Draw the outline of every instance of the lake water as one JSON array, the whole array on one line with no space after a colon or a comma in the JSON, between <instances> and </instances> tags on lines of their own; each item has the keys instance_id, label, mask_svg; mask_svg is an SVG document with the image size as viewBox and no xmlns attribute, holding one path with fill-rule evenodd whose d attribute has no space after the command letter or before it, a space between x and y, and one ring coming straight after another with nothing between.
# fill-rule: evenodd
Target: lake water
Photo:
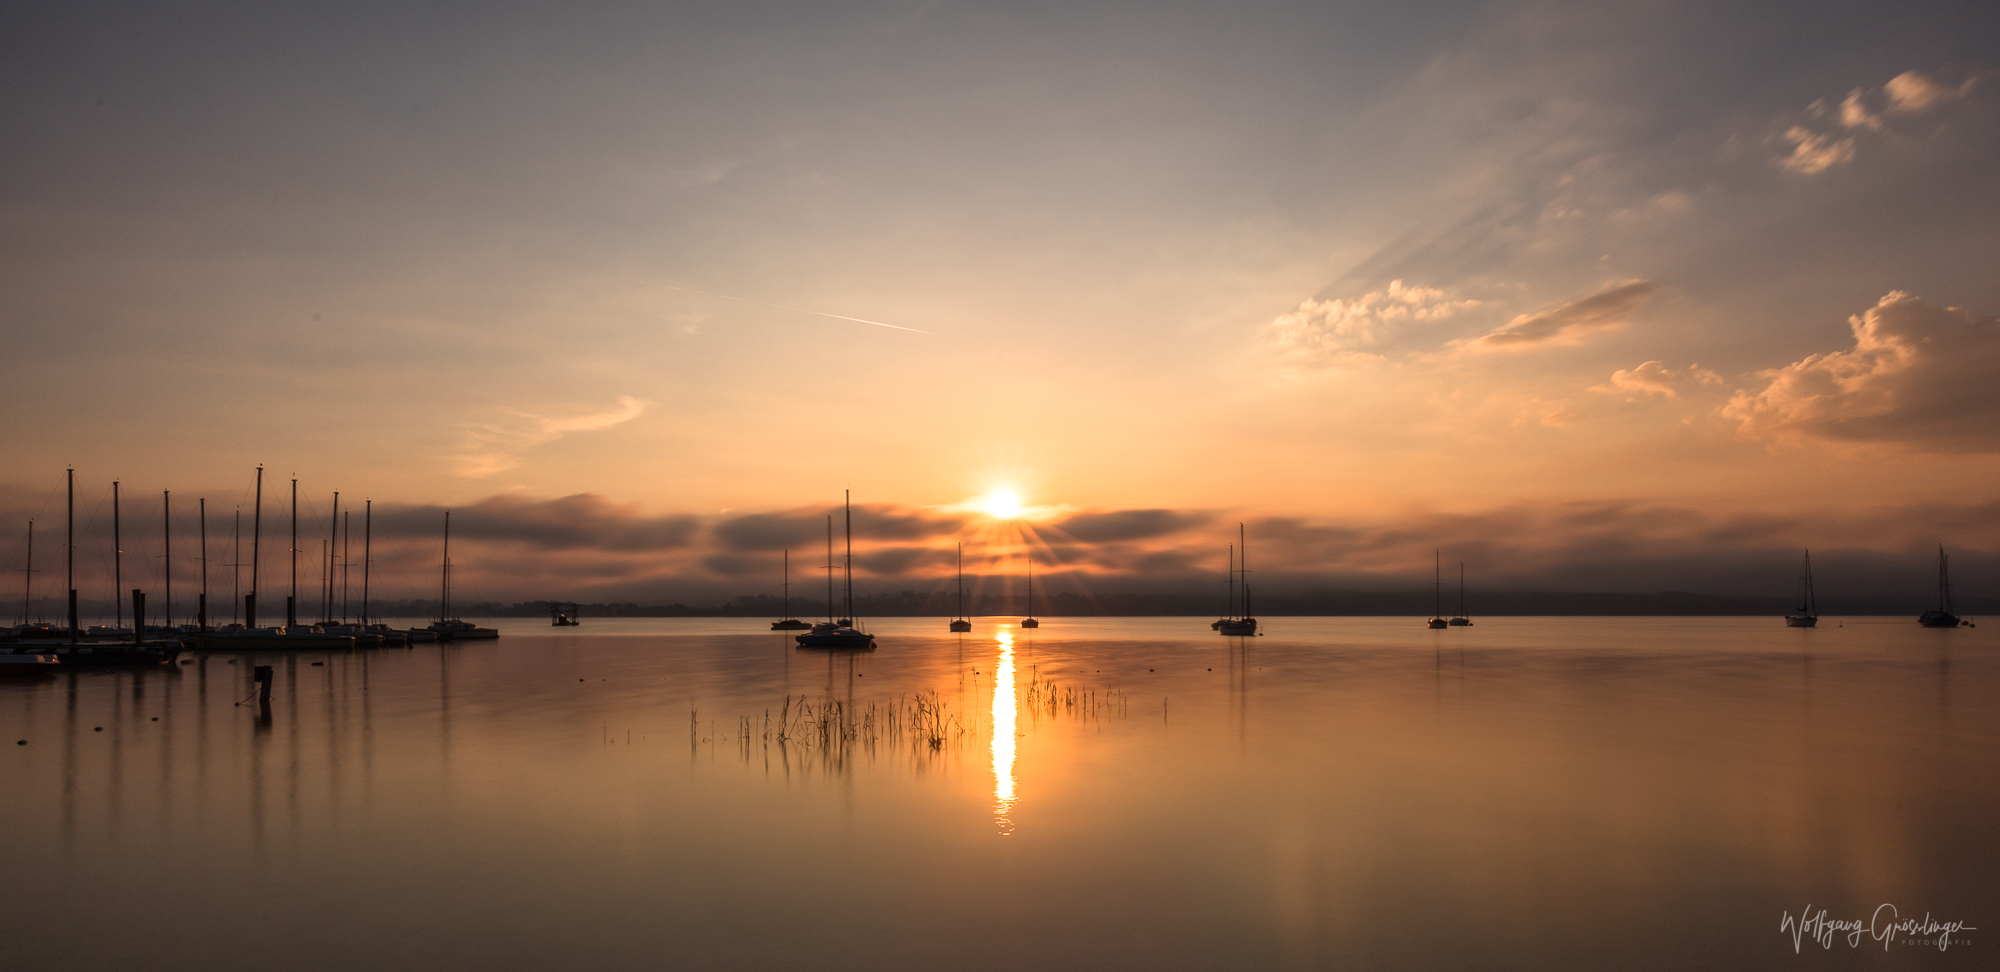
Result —
<instances>
[{"instance_id":1,"label":"lake water","mask_svg":"<svg viewBox=\"0 0 2000 972\"><path fill-rule=\"evenodd\" d=\"M194 655L168 672L76 672L0 686L6 925L0 961L7 969L1308 968L1419 969L2000 968L2000 665L2000 627L1928 631L1905 619L1824 619L1822 629L1789 630L1778 619L1496 618L1441 632L1412 619L1268 618L1266 637L1222 639L1197 619L1054 619L1035 632L980 619L973 635L944 635L944 619L883 619L874 653L813 653L741 619L589 619L577 630L503 619L498 643L288 656ZM1820 942L1780 929L1785 915L1882 922L1886 903L1901 917L1966 923L1942 951L1934 933ZM251 665L277 667L268 721L251 696Z\"/></svg>"}]
</instances>

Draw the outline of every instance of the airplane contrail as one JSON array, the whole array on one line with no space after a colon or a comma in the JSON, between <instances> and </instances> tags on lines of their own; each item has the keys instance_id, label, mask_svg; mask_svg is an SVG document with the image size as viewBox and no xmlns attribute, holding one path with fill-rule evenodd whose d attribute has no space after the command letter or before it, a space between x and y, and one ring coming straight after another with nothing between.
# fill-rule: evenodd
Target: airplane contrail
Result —
<instances>
[{"instance_id":1,"label":"airplane contrail","mask_svg":"<svg viewBox=\"0 0 2000 972\"><path fill-rule=\"evenodd\" d=\"M752 304L819 316L870 324L875 326L927 334L931 332L881 322L761 301L664 284L654 284L662 288Z\"/></svg>"}]
</instances>

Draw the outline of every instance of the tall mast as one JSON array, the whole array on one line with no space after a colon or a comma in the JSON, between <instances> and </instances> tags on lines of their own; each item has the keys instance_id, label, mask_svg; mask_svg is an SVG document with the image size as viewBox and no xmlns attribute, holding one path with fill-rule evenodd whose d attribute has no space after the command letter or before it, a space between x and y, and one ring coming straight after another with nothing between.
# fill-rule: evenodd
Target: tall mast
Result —
<instances>
[{"instance_id":1,"label":"tall mast","mask_svg":"<svg viewBox=\"0 0 2000 972\"><path fill-rule=\"evenodd\" d=\"M1441 616L1441 550L1434 550L1434 618Z\"/></svg>"},{"instance_id":2,"label":"tall mast","mask_svg":"<svg viewBox=\"0 0 2000 972\"><path fill-rule=\"evenodd\" d=\"M67 473L66 540L66 586L68 593L68 632L71 643L76 643L80 635L80 621L73 568L74 560L74 471L72 466Z\"/></svg>"},{"instance_id":3,"label":"tall mast","mask_svg":"<svg viewBox=\"0 0 2000 972\"><path fill-rule=\"evenodd\" d=\"M334 576L338 551L338 538L340 533L339 500L339 491L334 491L328 544L323 616L330 621L332 616L331 611L333 604Z\"/></svg>"},{"instance_id":4,"label":"tall mast","mask_svg":"<svg viewBox=\"0 0 2000 972\"><path fill-rule=\"evenodd\" d=\"M1238 566L1241 577L1243 617L1247 619L1250 615L1248 584L1247 579L1247 540L1244 529L1244 524L1239 521L1239 547Z\"/></svg>"},{"instance_id":5,"label":"tall mast","mask_svg":"<svg viewBox=\"0 0 2000 972\"><path fill-rule=\"evenodd\" d=\"M31 518L28 522L26 566L23 571L24 575L24 594L22 624L26 626L31 620L31 598L33 566L32 562L34 522Z\"/></svg>"},{"instance_id":6,"label":"tall mast","mask_svg":"<svg viewBox=\"0 0 2000 972\"><path fill-rule=\"evenodd\" d=\"M835 618L834 608L833 555L831 515L827 515L826 545L827 557L825 569L827 581L827 598L826 602L829 622Z\"/></svg>"},{"instance_id":7,"label":"tall mast","mask_svg":"<svg viewBox=\"0 0 2000 972\"><path fill-rule=\"evenodd\" d=\"M351 509L343 521L341 559L341 622L346 625L348 619L348 598L351 561Z\"/></svg>"},{"instance_id":8,"label":"tall mast","mask_svg":"<svg viewBox=\"0 0 2000 972\"><path fill-rule=\"evenodd\" d=\"M853 609L851 518L851 490L844 490L845 567L845 598L846 616L851 623L854 618Z\"/></svg>"},{"instance_id":9,"label":"tall mast","mask_svg":"<svg viewBox=\"0 0 2000 972\"><path fill-rule=\"evenodd\" d=\"M783 557L783 579L782 583L783 597L783 610L785 619L790 619L789 602L789 550L785 549Z\"/></svg>"},{"instance_id":10,"label":"tall mast","mask_svg":"<svg viewBox=\"0 0 2000 972\"><path fill-rule=\"evenodd\" d=\"M163 490L163 537L164 549L166 605L164 621L165 626L171 628L173 624L173 606L171 582L172 577L171 540L170 491Z\"/></svg>"},{"instance_id":11,"label":"tall mast","mask_svg":"<svg viewBox=\"0 0 2000 972\"><path fill-rule=\"evenodd\" d=\"M122 588L122 550L119 481L114 480L113 488L114 538L114 592L115 626L122 628L122 616L123 601L120 595Z\"/></svg>"},{"instance_id":12,"label":"tall mast","mask_svg":"<svg viewBox=\"0 0 2000 972\"><path fill-rule=\"evenodd\" d=\"M440 622L450 618L449 607L450 579L449 538L449 510L446 510L444 521L444 551L443 562L441 566L441 595Z\"/></svg>"},{"instance_id":13,"label":"tall mast","mask_svg":"<svg viewBox=\"0 0 2000 972\"><path fill-rule=\"evenodd\" d=\"M261 489L263 466L259 465L257 469L255 505L253 509L253 542L252 579L249 593L244 603L244 623L246 628L256 628L256 601L258 593L260 573L261 505Z\"/></svg>"},{"instance_id":14,"label":"tall mast","mask_svg":"<svg viewBox=\"0 0 2000 972\"><path fill-rule=\"evenodd\" d=\"M964 602L963 598L962 541L957 543L957 618L965 618L963 607Z\"/></svg>"},{"instance_id":15,"label":"tall mast","mask_svg":"<svg viewBox=\"0 0 2000 972\"><path fill-rule=\"evenodd\" d=\"M292 478L291 483L291 538L289 551L290 563L290 592L287 598L286 611L288 626L296 625L297 571L297 478Z\"/></svg>"},{"instance_id":16,"label":"tall mast","mask_svg":"<svg viewBox=\"0 0 2000 972\"><path fill-rule=\"evenodd\" d=\"M1459 617L1465 617L1465 596L1464 573L1464 562L1461 561L1460 607L1458 614Z\"/></svg>"},{"instance_id":17,"label":"tall mast","mask_svg":"<svg viewBox=\"0 0 2000 972\"><path fill-rule=\"evenodd\" d=\"M235 559L240 555L240 507L234 511L234 522L231 549L232 584L232 623L238 623L239 618L237 612L241 605L240 598L240 568L242 564Z\"/></svg>"},{"instance_id":18,"label":"tall mast","mask_svg":"<svg viewBox=\"0 0 2000 972\"><path fill-rule=\"evenodd\" d=\"M1949 566L1948 555L1944 552L1944 548L1940 544L1940 554L1939 573L1941 610L1947 614L1955 613L1952 605L1949 582Z\"/></svg>"},{"instance_id":19,"label":"tall mast","mask_svg":"<svg viewBox=\"0 0 2000 972\"><path fill-rule=\"evenodd\" d=\"M1226 584L1227 594L1226 616L1232 619L1237 618L1236 607L1236 580L1235 545L1230 545L1228 556L1228 567Z\"/></svg>"},{"instance_id":20,"label":"tall mast","mask_svg":"<svg viewBox=\"0 0 2000 972\"><path fill-rule=\"evenodd\" d=\"M206 605L208 594L208 563L206 553L205 497L200 497L198 501L199 544L201 568L201 590L198 600L198 616L197 623L201 630L206 632L208 628Z\"/></svg>"},{"instance_id":21,"label":"tall mast","mask_svg":"<svg viewBox=\"0 0 2000 972\"><path fill-rule=\"evenodd\" d=\"M359 620L364 625L369 624L369 588L370 566L372 562L372 498L364 502L364 575L363 592Z\"/></svg>"}]
</instances>

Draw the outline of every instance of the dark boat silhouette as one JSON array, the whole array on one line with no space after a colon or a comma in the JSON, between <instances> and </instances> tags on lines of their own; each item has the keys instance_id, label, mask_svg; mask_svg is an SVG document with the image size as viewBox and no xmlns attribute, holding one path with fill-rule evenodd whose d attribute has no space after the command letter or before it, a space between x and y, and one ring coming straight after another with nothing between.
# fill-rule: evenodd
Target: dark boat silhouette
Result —
<instances>
[{"instance_id":1,"label":"dark boat silhouette","mask_svg":"<svg viewBox=\"0 0 2000 972\"><path fill-rule=\"evenodd\" d=\"M1961 626L1962 620L1955 615L1950 592L1949 567L1949 558L1940 544L1939 551L1938 578L1939 597L1938 608L1923 612L1917 620L1921 626L1934 628L1953 628Z\"/></svg>"},{"instance_id":2,"label":"dark boat silhouette","mask_svg":"<svg viewBox=\"0 0 2000 972\"><path fill-rule=\"evenodd\" d=\"M972 631L972 625L964 610L963 574L962 567L962 541L958 544L957 563L957 579L956 583L957 611L949 625L949 632L964 633Z\"/></svg>"},{"instance_id":3,"label":"dark boat silhouette","mask_svg":"<svg viewBox=\"0 0 2000 972\"><path fill-rule=\"evenodd\" d=\"M809 630L811 625L801 620L791 617L789 607L789 549L784 551L783 581L784 618L773 622L770 629L775 631L788 630Z\"/></svg>"},{"instance_id":4,"label":"dark boat silhouette","mask_svg":"<svg viewBox=\"0 0 2000 972\"><path fill-rule=\"evenodd\" d=\"M1040 622L1034 617L1033 600L1033 562L1032 555L1028 558L1027 577L1027 603L1028 610L1027 615L1020 623L1020 628L1039 628Z\"/></svg>"},{"instance_id":5,"label":"dark boat silhouette","mask_svg":"<svg viewBox=\"0 0 2000 972\"><path fill-rule=\"evenodd\" d=\"M1244 531L1244 525L1239 522L1239 545L1242 554L1237 557L1236 548L1232 548L1231 558L1234 563L1234 571L1241 583L1241 614L1234 613L1217 622L1212 626L1222 634L1228 636L1251 636L1257 634L1258 623L1251 611L1251 596L1247 578L1247 536ZM1230 587L1232 602L1229 608L1235 610L1234 598L1236 586L1233 582Z\"/></svg>"},{"instance_id":6,"label":"dark boat silhouette","mask_svg":"<svg viewBox=\"0 0 2000 972\"><path fill-rule=\"evenodd\" d=\"M1798 610L1786 616L1785 620L1788 627L1815 627L1817 623L1816 594L1814 588L1808 548L1805 552L1800 579L1801 583L1801 605Z\"/></svg>"},{"instance_id":7,"label":"dark boat silhouette","mask_svg":"<svg viewBox=\"0 0 2000 972\"><path fill-rule=\"evenodd\" d=\"M1459 610L1457 616L1449 620L1449 626L1469 626L1473 624L1467 615L1465 609L1464 562L1461 562L1460 594L1459 599Z\"/></svg>"},{"instance_id":8,"label":"dark boat silhouette","mask_svg":"<svg viewBox=\"0 0 2000 972\"><path fill-rule=\"evenodd\" d=\"M1449 625L1448 621L1441 616L1441 551L1434 551L1434 613L1427 626L1432 629L1446 629Z\"/></svg>"},{"instance_id":9,"label":"dark boat silhouette","mask_svg":"<svg viewBox=\"0 0 2000 972\"><path fill-rule=\"evenodd\" d=\"M859 629L853 621L851 491L844 497L844 513L846 534L845 579L845 592L846 616L813 625L810 630L794 637L798 647L806 648L873 650L876 646L873 635ZM829 515L828 524L828 604L830 612L833 604L832 577L832 540L831 519Z\"/></svg>"}]
</instances>

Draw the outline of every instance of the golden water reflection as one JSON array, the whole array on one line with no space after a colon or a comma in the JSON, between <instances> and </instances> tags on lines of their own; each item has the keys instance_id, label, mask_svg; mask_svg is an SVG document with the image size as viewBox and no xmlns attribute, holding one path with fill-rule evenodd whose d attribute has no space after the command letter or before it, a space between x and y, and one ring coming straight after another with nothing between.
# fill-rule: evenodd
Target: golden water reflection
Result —
<instances>
[{"instance_id":1,"label":"golden water reflection","mask_svg":"<svg viewBox=\"0 0 2000 972\"><path fill-rule=\"evenodd\" d=\"M1001 835L1012 834L1013 825L1009 815L1016 798L1014 767L1016 756L1016 701L1013 629L1004 625L997 629L999 652L995 673L991 710L992 739L991 748L994 778L994 812Z\"/></svg>"}]
</instances>

